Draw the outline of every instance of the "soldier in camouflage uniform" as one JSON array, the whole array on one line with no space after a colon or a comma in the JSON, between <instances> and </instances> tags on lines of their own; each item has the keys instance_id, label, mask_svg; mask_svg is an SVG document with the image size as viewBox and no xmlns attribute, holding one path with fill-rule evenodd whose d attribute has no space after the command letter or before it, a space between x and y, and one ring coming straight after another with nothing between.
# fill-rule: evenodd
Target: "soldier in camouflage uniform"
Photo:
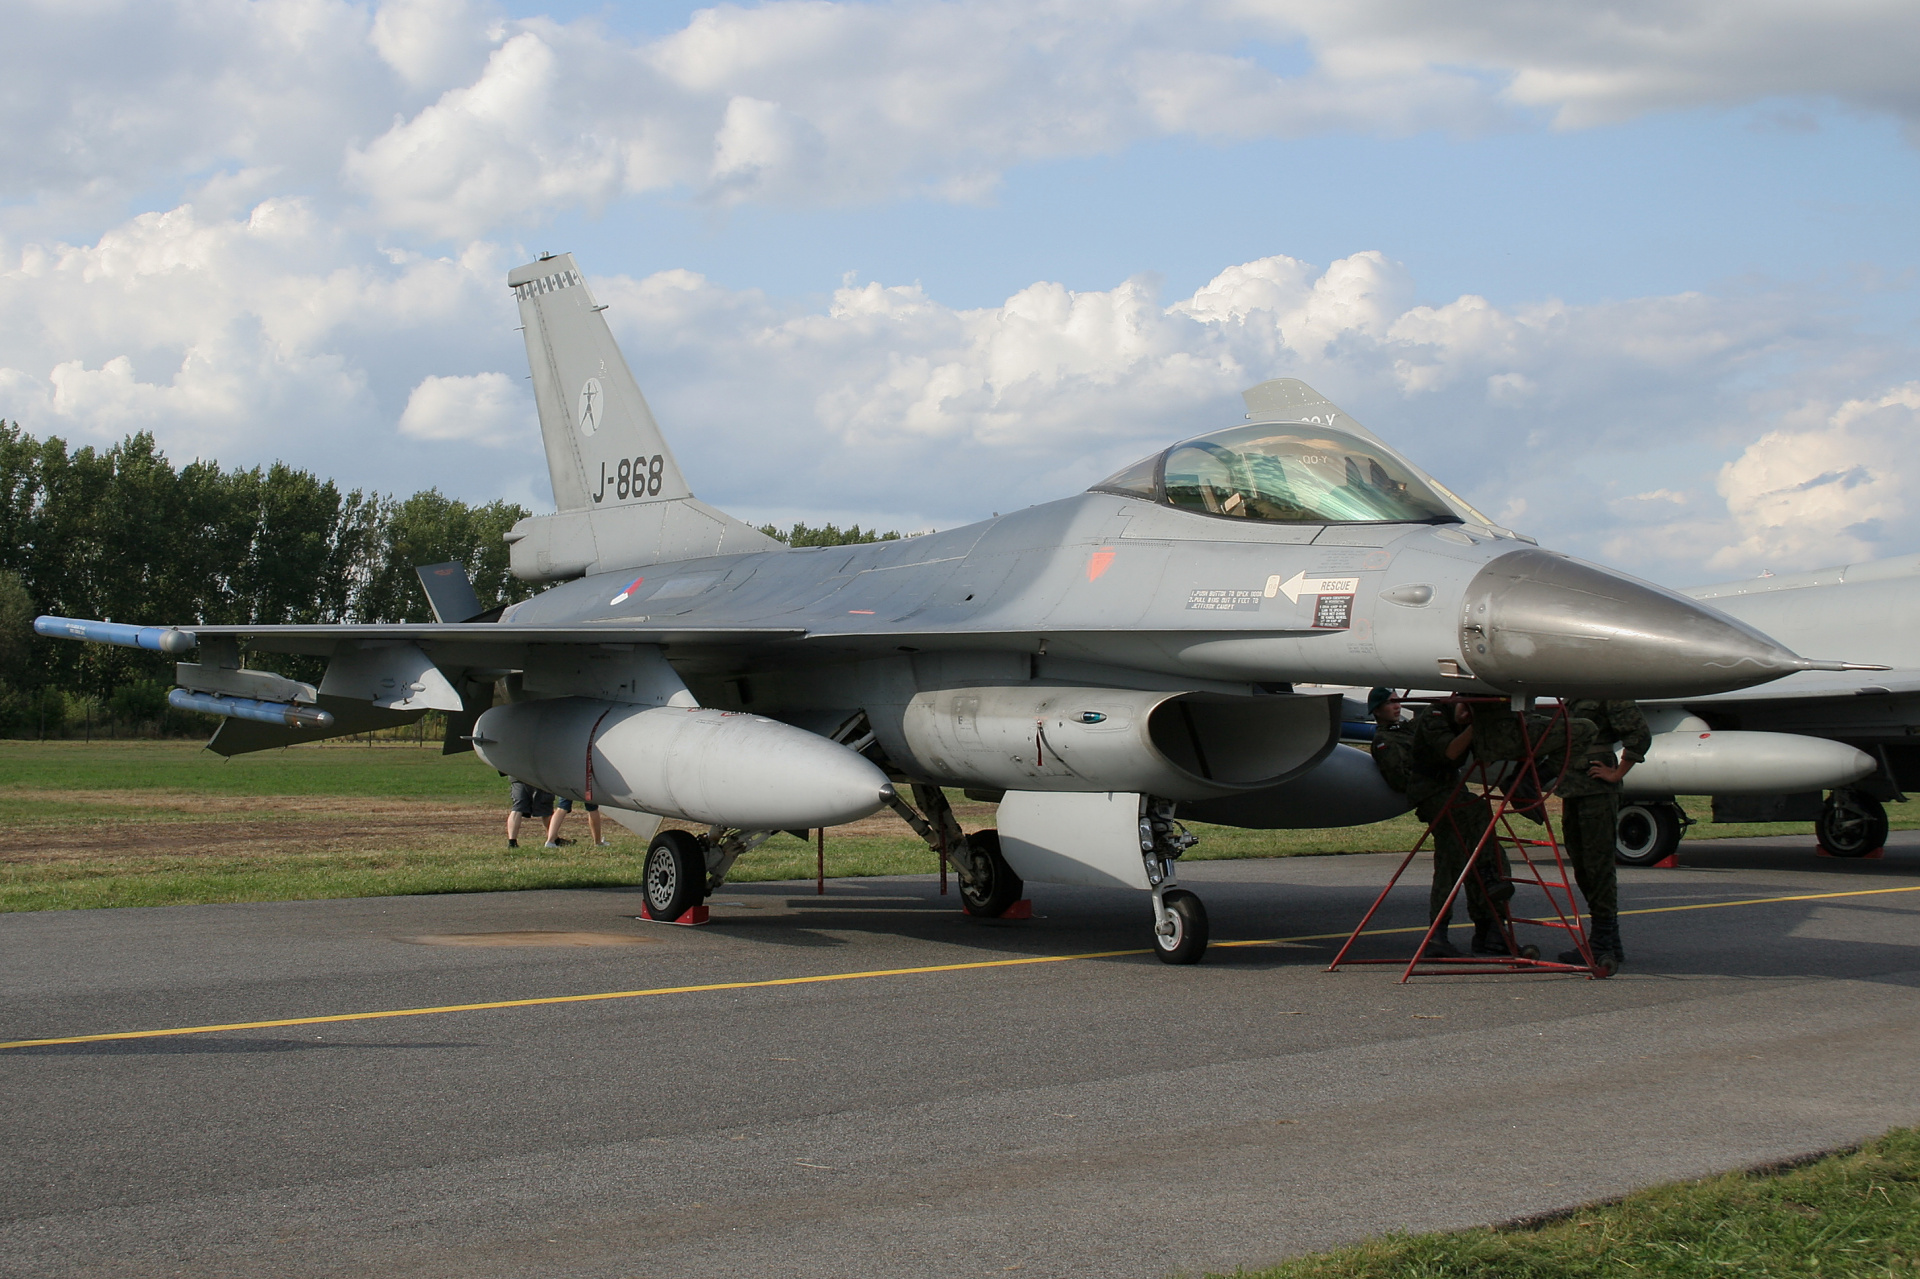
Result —
<instances>
[{"instance_id":1,"label":"soldier in camouflage uniform","mask_svg":"<svg viewBox=\"0 0 1920 1279\"><path fill-rule=\"evenodd\" d=\"M1589 941L1597 963L1615 970L1625 961L1618 925L1618 898L1615 859L1621 780L1635 763L1643 761L1651 745L1651 732L1637 704L1630 700L1577 699L1568 703L1568 715L1593 722L1597 731L1585 755L1584 767L1570 767L1556 789L1563 802L1562 833L1578 885L1587 901L1592 923ZM1562 962L1584 963L1576 949L1559 955ZM1616 762L1612 745L1617 742L1623 749Z\"/></svg>"},{"instance_id":2,"label":"soldier in camouflage uniform","mask_svg":"<svg viewBox=\"0 0 1920 1279\"><path fill-rule=\"evenodd\" d=\"M1460 785L1461 759L1471 745L1471 727L1458 722L1456 704L1436 704L1412 721L1401 720L1401 704L1389 689L1375 688L1367 702L1377 721L1371 754L1387 784L1414 801L1416 816L1433 827L1434 873L1430 896L1430 921L1451 913L1448 899L1473 849L1487 836L1492 843L1466 884L1467 910L1476 927L1471 949L1478 954L1509 953L1499 920L1513 892L1505 851L1496 836L1487 835L1492 814L1485 798ZM1460 953L1445 936L1450 917L1435 934L1426 957L1455 957Z\"/></svg>"},{"instance_id":3,"label":"soldier in camouflage uniform","mask_svg":"<svg viewBox=\"0 0 1920 1279\"><path fill-rule=\"evenodd\" d=\"M1489 701L1472 702L1473 750L1476 760L1483 764L1522 760L1531 745L1541 783L1550 786L1563 769L1585 772L1584 758L1596 739L1598 727L1570 710L1566 721L1540 711L1529 711L1523 716L1504 703Z\"/></svg>"}]
</instances>

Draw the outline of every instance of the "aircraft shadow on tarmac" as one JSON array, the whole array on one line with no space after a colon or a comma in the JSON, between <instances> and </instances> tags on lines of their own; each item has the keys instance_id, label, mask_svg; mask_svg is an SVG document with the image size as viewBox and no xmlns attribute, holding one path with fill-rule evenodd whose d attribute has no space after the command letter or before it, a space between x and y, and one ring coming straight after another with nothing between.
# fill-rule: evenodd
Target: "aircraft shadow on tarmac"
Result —
<instances>
[{"instance_id":1,"label":"aircraft shadow on tarmac","mask_svg":"<svg viewBox=\"0 0 1920 1279\"><path fill-rule=\"evenodd\" d=\"M1886 858L1847 858L1819 856L1811 839L1803 846L1752 843L1744 840L1709 840L1682 842L1679 851L1680 870L1738 870L1801 874L1837 874L1855 876L1910 875L1920 871L1920 863L1913 860L1911 847L1890 849Z\"/></svg>"},{"instance_id":2,"label":"aircraft shadow on tarmac","mask_svg":"<svg viewBox=\"0 0 1920 1279\"><path fill-rule=\"evenodd\" d=\"M240 1038L217 1035L171 1036L146 1039L112 1040L88 1043L40 1045L11 1049L7 1056L160 1056L226 1054L272 1054L320 1050L445 1049L469 1049L482 1046L474 1043L440 1042L379 1043L301 1040L272 1038Z\"/></svg>"}]
</instances>

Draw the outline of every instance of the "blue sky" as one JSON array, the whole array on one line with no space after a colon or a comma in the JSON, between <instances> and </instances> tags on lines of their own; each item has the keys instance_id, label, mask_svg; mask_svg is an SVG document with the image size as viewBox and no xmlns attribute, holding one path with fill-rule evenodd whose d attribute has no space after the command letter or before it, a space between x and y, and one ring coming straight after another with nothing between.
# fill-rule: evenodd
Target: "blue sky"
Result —
<instances>
[{"instance_id":1,"label":"blue sky","mask_svg":"<svg viewBox=\"0 0 1920 1279\"><path fill-rule=\"evenodd\" d=\"M0 416L86 444L150 429L172 455L248 465L284 459L369 488L548 501L504 271L541 249L577 253L701 496L750 517L942 527L1072 490L1170 438L1232 418L1239 387L1278 374L1309 379L1499 516L1559 547L1676 583L1920 550L1911 439L1920 427L1919 21L1909 4L1541 3L1488 11L1484 27L1410 0L1058 0L905 0L729 6L490 3L485 0L103 0L82 10L27 4L0 61L16 91L0 139L14 182L0 212Z\"/></svg>"},{"instance_id":2,"label":"blue sky","mask_svg":"<svg viewBox=\"0 0 1920 1279\"><path fill-rule=\"evenodd\" d=\"M1319 263L1378 247L1408 265L1428 302L1474 293L1504 304L1550 295L1577 302L1780 280L1843 292L1886 325L1920 320L1915 274L1920 267L1920 158L1893 122L1803 103L1679 112L1591 130L1557 131L1538 125L1468 138L1436 132L1390 138L1347 135L1221 145L1182 137L1138 143L1116 153L1015 167L992 198L974 205L918 199L843 207L710 209L687 198L623 202L597 215L571 211L536 236L631 273L686 266L732 287L799 295L831 290L846 272L890 282L918 281L953 306L992 306L1039 278L1101 290L1142 271L1160 274L1170 294L1190 293L1227 265L1279 252ZM1860 288L1861 276L1878 277L1884 292Z\"/></svg>"}]
</instances>

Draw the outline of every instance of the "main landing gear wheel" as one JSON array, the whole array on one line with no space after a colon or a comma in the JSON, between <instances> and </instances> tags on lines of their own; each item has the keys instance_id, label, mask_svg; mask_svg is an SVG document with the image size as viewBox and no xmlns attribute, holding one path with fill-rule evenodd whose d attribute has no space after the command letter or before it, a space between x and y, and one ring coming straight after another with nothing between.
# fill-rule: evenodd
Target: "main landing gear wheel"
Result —
<instances>
[{"instance_id":1,"label":"main landing gear wheel","mask_svg":"<svg viewBox=\"0 0 1920 1279\"><path fill-rule=\"evenodd\" d=\"M1617 816L1615 861L1619 864L1640 867L1653 866L1676 852L1684 827L1677 805L1666 801L1646 801L1622 804Z\"/></svg>"},{"instance_id":2,"label":"main landing gear wheel","mask_svg":"<svg viewBox=\"0 0 1920 1279\"><path fill-rule=\"evenodd\" d=\"M704 851L698 839L688 831L670 829L658 833L651 842L644 862L643 891L649 915L655 920L669 922L677 920L702 901L705 895L706 865Z\"/></svg>"},{"instance_id":3,"label":"main landing gear wheel","mask_svg":"<svg viewBox=\"0 0 1920 1279\"><path fill-rule=\"evenodd\" d=\"M1827 800L1816 825L1816 835L1819 847L1832 857L1852 858L1864 856L1884 846L1890 823L1879 800L1852 790L1836 790Z\"/></svg>"},{"instance_id":4,"label":"main landing gear wheel","mask_svg":"<svg viewBox=\"0 0 1920 1279\"><path fill-rule=\"evenodd\" d=\"M983 830L968 836L966 842L971 853L972 883L961 883L960 893L966 913L980 917L998 917L1023 896L1024 884L1002 855L997 830Z\"/></svg>"},{"instance_id":5,"label":"main landing gear wheel","mask_svg":"<svg viewBox=\"0 0 1920 1279\"><path fill-rule=\"evenodd\" d=\"M1161 961L1171 964L1192 964L1200 961L1208 945L1208 921L1205 909L1200 899L1191 892L1175 889L1165 893L1162 899L1173 927L1172 933L1154 932L1155 953Z\"/></svg>"}]
</instances>

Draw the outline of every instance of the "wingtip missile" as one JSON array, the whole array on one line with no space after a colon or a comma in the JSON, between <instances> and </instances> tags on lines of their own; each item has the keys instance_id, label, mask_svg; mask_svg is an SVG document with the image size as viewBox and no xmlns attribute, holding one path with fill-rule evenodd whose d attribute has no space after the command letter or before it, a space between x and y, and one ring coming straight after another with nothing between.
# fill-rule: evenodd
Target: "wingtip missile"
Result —
<instances>
[{"instance_id":1,"label":"wingtip missile","mask_svg":"<svg viewBox=\"0 0 1920 1279\"><path fill-rule=\"evenodd\" d=\"M43 615L35 619L33 626L36 633L48 637L87 641L173 654L185 653L196 647L199 640L192 632L170 627L147 627L111 622Z\"/></svg>"}]
</instances>

